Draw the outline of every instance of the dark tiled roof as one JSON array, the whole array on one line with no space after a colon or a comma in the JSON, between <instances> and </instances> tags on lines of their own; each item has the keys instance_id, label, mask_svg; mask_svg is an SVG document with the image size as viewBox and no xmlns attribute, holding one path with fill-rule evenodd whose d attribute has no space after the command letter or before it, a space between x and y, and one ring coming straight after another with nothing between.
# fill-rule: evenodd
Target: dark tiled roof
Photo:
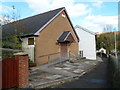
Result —
<instances>
[{"instance_id":1,"label":"dark tiled roof","mask_svg":"<svg viewBox=\"0 0 120 90\"><path fill-rule=\"evenodd\" d=\"M13 34L16 33L14 34L21 33L19 34L24 37L28 36L28 37L31 36L35 35L39 35L39 33L40 31L38 30L42 30L44 26L49 24L50 22L48 21L52 21L55 16L59 15L60 12L64 10L65 10L66 14L71 25L73 29L74 33L75 33L79 43L79 39L77 33L76 33L71 21L70 20L69 15L68 15L66 10L63 6L63 8L61 8L50 11L37 15L30 17L17 21L7 24L2 26L2 35L3 37L7 35L8 38L9 34ZM22 32L22 35L21 34Z\"/></svg>"},{"instance_id":2,"label":"dark tiled roof","mask_svg":"<svg viewBox=\"0 0 120 90\"><path fill-rule=\"evenodd\" d=\"M58 42L64 42L65 39L70 32L63 32L58 39Z\"/></svg>"},{"instance_id":3,"label":"dark tiled roof","mask_svg":"<svg viewBox=\"0 0 120 90\"><path fill-rule=\"evenodd\" d=\"M48 22L50 21L48 20L50 20L62 10L64 8L61 8L47 12L37 15L23 19L12 23L7 24L2 26L2 30L3 34L6 33L12 34L16 32L14 31L16 31L23 34L24 35L34 35L34 33L35 33L41 28Z\"/></svg>"},{"instance_id":4,"label":"dark tiled roof","mask_svg":"<svg viewBox=\"0 0 120 90\"><path fill-rule=\"evenodd\" d=\"M73 36L72 36L71 32L67 31L68 32L63 32L60 36L57 41L60 43L63 42L67 42L65 41L69 42L73 42L74 40Z\"/></svg>"}]
</instances>

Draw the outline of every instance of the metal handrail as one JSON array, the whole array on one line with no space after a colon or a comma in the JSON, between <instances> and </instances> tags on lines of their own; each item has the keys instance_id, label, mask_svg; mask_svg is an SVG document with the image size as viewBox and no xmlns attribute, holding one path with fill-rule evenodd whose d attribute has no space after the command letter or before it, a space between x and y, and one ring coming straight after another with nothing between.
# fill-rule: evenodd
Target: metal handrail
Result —
<instances>
[{"instance_id":1,"label":"metal handrail","mask_svg":"<svg viewBox=\"0 0 120 90\"><path fill-rule=\"evenodd\" d=\"M56 55L54 54L59 54L61 52L57 52L57 53L48 54L39 56L39 58L42 57L47 56Z\"/></svg>"},{"instance_id":2,"label":"metal handrail","mask_svg":"<svg viewBox=\"0 0 120 90\"><path fill-rule=\"evenodd\" d=\"M49 59L48 60L45 64L48 66L54 65L60 63L61 63L68 60L74 60L78 58L78 54L77 54L70 52L60 53L62 52L58 52L54 53L48 54L38 56L38 58L42 58L41 59L45 57L48 57L45 59Z\"/></svg>"},{"instance_id":3,"label":"metal handrail","mask_svg":"<svg viewBox=\"0 0 120 90\"><path fill-rule=\"evenodd\" d=\"M75 57L76 57L76 55L70 52L69 53Z\"/></svg>"},{"instance_id":4,"label":"metal handrail","mask_svg":"<svg viewBox=\"0 0 120 90\"><path fill-rule=\"evenodd\" d=\"M12 49L6 48L0 48L0 50L8 51L19 52L23 50Z\"/></svg>"},{"instance_id":5,"label":"metal handrail","mask_svg":"<svg viewBox=\"0 0 120 90\"><path fill-rule=\"evenodd\" d=\"M20 52L24 52L25 51L14 49L4 48L0 48L0 54L1 54L0 58L4 59L5 58L10 58L14 57L14 53Z\"/></svg>"}]
</instances>

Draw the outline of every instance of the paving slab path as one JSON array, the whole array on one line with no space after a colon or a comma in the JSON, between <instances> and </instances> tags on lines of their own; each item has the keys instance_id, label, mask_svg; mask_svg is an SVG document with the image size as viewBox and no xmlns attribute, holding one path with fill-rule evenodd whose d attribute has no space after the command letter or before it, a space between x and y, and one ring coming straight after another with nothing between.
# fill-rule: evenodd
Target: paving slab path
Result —
<instances>
[{"instance_id":1,"label":"paving slab path","mask_svg":"<svg viewBox=\"0 0 120 90\"><path fill-rule=\"evenodd\" d=\"M111 88L111 70L110 65L107 58L102 58L103 62L100 63L102 64L100 64L95 68L91 71L80 77L76 80L70 82L55 86L52 86L52 88Z\"/></svg>"},{"instance_id":2,"label":"paving slab path","mask_svg":"<svg viewBox=\"0 0 120 90\"><path fill-rule=\"evenodd\" d=\"M41 70L52 73L59 74L70 77L75 77L80 75L78 74L80 74L87 71L88 70L92 68L100 62L93 60L85 60L83 61L79 61L75 63L66 62L61 64L54 65L49 67L45 65L46 66L43 66L39 67L39 70Z\"/></svg>"},{"instance_id":3,"label":"paving slab path","mask_svg":"<svg viewBox=\"0 0 120 90\"><path fill-rule=\"evenodd\" d=\"M46 65L36 67L32 68L32 70L29 76L30 80L29 83L32 85L29 85L33 87L37 87L41 86L41 85L46 83L46 84L52 81L53 83L56 80L70 78L77 78L81 76L82 75L95 67L97 67L95 66L99 64L98 63L102 62L100 58L97 58L97 60L86 60L88 59L82 60L78 60L73 63L72 61L72 63L68 61L67 61L63 63L54 65L49 67Z\"/></svg>"}]
</instances>

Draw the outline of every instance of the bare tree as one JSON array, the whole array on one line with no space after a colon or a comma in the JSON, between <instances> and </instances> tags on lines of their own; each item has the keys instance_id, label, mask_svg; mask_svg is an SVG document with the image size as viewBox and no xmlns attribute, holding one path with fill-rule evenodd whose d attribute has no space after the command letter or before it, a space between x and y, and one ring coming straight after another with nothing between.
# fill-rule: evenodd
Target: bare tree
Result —
<instances>
[{"instance_id":1,"label":"bare tree","mask_svg":"<svg viewBox=\"0 0 120 90\"><path fill-rule=\"evenodd\" d=\"M14 49L15 48L15 49L20 49L22 46L19 41L18 35L19 33L18 33L18 29L16 27L19 26L19 20L18 19L19 17L18 17L17 13L15 12L15 7L14 6L12 6L13 7L12 15L4 15L4 17L8 18L8 19L3 19L3 24L7 24L11 22L10 20L13 20L14 21L14 24L11 24L13 28L14 27L15 28L14 34L11 35L11 34L8 33L8 32L3 32L3 35L2 34L3 37L2 40L3 42L2 43L4 44L2 45L4 48L13 48ZM20 16L20 15L19 15ZM9 18L10 18L10 19ZM18 20L18 21L17 21Z\"/></svg>"},{"instance_id":2,"label":"bare tree","mask_svg":"<svg viewBox=\"0 0 120 90\"><path fill-rule=\"evenodd\" d=\"M112 27L114 26L110 24L106 24L103 29L103 32L113 32L115 28L116 27Z\"/></svg>"},{"instance_id":3,"label":"bare tree","mask_svg":"<svg viewBox=\"0 0 120 90\"><path fill-rule=\"evenodd\" d=\"M115 27L111 26L113 25L108 24L104 26L106 27L103 28L103 34L100 35L97 39L97 47L100 48L101 48L101 44L102 44L102 48L103 46L106 50L108 55L109 54L112 53L115 49L115 39L114 35Z\"/></svg>"},{"instance_id":4,"label":"bare tree","mask_svg":"<svg viewBox=\"0 0 120 90\"><path fill-rule=\"evenodd\" d=\"M2 25L7 24L14 21L19 20L20 16L20 13L18 13L14 5L12 7L12 11L8 14L3 14L1 17L0 24Z\"/></svg>"}]
</instances>

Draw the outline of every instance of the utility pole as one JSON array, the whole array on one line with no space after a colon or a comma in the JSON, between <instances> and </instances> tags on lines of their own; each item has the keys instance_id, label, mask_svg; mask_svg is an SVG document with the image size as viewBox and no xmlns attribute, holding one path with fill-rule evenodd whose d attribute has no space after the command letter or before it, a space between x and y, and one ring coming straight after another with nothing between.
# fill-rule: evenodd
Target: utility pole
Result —
<instances>
[{"instance_id":1,"label":"utility pole","mask_svg":"<svg viewBox=\"0 0 120 90\"><path fill-rule=\"evenodd\" d=\"M119 63L117 53L117 45L116 41L117 43L116 36L117 31L114 31L115 44L115 55L117 64L117 68L119 72ZM115 29L114 28L114 30L115 30Z\"/></svg>"},{"instance_id":2,"label":"utility pole","mask_svg":"<svg viewBox=\"0 0 120 90\"><path fill-rule=\"evenodd\" d=\"M118 31L114 31L114 35L115 43L115 56L117 60L117 47L116 36L116 32Z\"/></svg>"}]
</instances>

